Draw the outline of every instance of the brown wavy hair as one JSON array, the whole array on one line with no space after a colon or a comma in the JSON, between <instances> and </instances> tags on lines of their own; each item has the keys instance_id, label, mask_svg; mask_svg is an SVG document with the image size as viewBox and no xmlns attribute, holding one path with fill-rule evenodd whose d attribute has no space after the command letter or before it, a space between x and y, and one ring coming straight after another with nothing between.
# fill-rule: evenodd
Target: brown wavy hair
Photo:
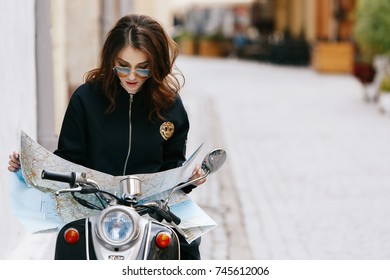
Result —
<instances>
[{"instance_id":1,"label":"brown wavy hair","mask_svg":"<svg viewBox=\"0 0 390 280\"><path fill-rule=\"evenodd\" d=\"M102 86L103 92L109 101L109 106L106 112L111 113L115 110L116 104L116 96L122 88L119 79L115 74L112 69L115 65L115 61L122 50L129 46L143 52L147 55L151 72L151 76L145 82L142 87L142 94L146 94L150 103L150 110L149 117L156 116L163 120L162 113L171 107L180 91L182 85L178 79L177 74L184 78L180 71L173 73L174 63L179 53L179 48L172 38L168 36L160 24L155 20L148 16L144 15L131 14L121 18L109 32L102 49L98 68L92 70L86 73L85 78L86 82L99 82Z\"/></svg>"}]
</instances>

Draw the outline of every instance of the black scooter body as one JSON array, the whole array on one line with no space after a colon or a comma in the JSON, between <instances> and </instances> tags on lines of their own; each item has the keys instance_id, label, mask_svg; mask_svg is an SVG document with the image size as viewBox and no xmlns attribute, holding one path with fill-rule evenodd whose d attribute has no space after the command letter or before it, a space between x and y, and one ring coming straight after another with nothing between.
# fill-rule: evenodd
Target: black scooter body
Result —
<instances>
[{"instance_id":1,"label":"black scooter body","mask_svg":"<svg viewBox=\"0 0 390 280\"><path fill-rule=\"evenodd\" d=\"M86 236L86 219L82 219L73 221L65 225L58 234L56 243L55 256L55 260L86 260L88 259L95 260L97 259L93 242L92 234L95 234L92 229L91 223L88 219L88 239ZM180 248L179 240L175 232L171 229L159 223L153 221L149 224L152 229L146 229L142 237L142 242L141 249L137 254L136 259L139 260L145 259L150 260L176 260L180 259L179 247ZM155 239L159 232L170 230L172 238L168 247L162 249L157 246ZM79 233L80 239L73 245L66 242L64 236L65 232L70 228L75 228ZM117 258L121 260L120 247L117 252L112 252ZM89 248L89 259L87 254L87 248ZM148 251L145 257L145 247ZM149 242L149 246L145 246L147 242ZM88 241L88 247L86 246Z\"/></svg>"}]
</instances>

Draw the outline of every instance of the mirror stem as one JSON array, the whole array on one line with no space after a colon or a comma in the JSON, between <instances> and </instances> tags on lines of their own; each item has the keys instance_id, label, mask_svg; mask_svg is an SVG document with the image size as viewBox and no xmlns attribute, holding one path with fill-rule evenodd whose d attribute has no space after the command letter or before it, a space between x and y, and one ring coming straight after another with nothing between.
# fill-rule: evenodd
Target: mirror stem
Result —
<instances>
[{"instance_id":1,"label":"mirror stem","mask_svg":"<svg viewBox=\"0 0 390 280\"><path fill-rule=\"evenodd\" d=\"M169 195L165 201L164 206L167 207L168 205L168 203L174 192L187 186L197 182L205 178L209 175L210 171L208 169L207 172L201 177L194 179L183 184L177 186L173 188Z\"/></svg>"}]
</instances>

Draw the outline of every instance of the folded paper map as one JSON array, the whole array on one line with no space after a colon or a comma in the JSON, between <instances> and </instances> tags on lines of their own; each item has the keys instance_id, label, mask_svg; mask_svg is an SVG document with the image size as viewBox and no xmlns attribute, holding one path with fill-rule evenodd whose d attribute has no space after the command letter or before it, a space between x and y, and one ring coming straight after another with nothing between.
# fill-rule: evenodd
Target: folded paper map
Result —
<instances>
[{"instance_id":1,"label":"folded paper map","mask_svg":"<svg viewBox=\"0 0 390 280\"><path fill-rule=\"evenodd\" d=\"M41 179L41 174L43 170L60 173L83 172L87 174L87 178L94 180L101 189L113 193L119 193L119 181L127 176L114 176L107 174L75 164L55 155L44 148L22 131L20 151L21 171L12 174L11 183L11 201L16 215L30 232L35 232L60 228L67 222L99 214L99 210L94 210L84 207L74 200L71 194L65 193L56 196L55 191L70 187L65 183ZM180 167L157 173L143 174L132 174L141 179L142 202L166 197L170 190L179 184L188 180L196 164L195 160L201 149L202 144L188 159L184 164ZM170 207L172 212L180 217L182 221L179 226L186 234L187 241L191 242L216 226L215 222L187 195L180 190L170 199Z\"/></svg>"}]
</instances>

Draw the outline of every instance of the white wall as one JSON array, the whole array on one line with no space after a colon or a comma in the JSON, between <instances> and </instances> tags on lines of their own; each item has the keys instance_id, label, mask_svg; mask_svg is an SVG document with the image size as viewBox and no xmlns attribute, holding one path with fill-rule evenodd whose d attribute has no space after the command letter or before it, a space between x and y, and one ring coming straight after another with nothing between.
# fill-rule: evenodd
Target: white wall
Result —
<instances>
[{"instance_id":1,"label":"white wall","mask_svg":"<svg viewBox=\"0 0 390 280\"><path fill-rule=\"evenodd\" d=\"M101 35L100 21L101 17L101 5L98 5L96 0L66 0L66 74L70 88L77 87L84 82L84 74L98 65L101 46L103 39Z\"/></svg>"},{"instance_id":2,"label":"white wall","mask_svg":"<svg viewBox=\"0 0 390 280\"><path fill-rule=\"evenodd\" d=\"M9 188L8 183L10 174L7 169L8 163L8 155L14 150L19 150L19 133L21 129L25 130L28 134L35 138L37 134L36 103L35 38L35 0L0 0L0 59L1 63L0 72L0 147L0 201L1 205L0 218L0 235L3 241L0 244L0 259L6 259L12 249L26 233L20 223L16 221L10 208L8 192Z\"/></svg>"},{"instance_id":3,"label":"white wall","mask_svg":"<svg viewBox=\"0 0 390 280\"><path fill-rule=\"evenodd\" d=\"M54 124L56 133L59 134L64 114L65 113L68 101L68 89L66 67L66 15L66 0L54 0L50 1L51 6L52 38L52 47L53 69L54 100L54 105L55 119Z\"/></svg>"}]
</instances>

